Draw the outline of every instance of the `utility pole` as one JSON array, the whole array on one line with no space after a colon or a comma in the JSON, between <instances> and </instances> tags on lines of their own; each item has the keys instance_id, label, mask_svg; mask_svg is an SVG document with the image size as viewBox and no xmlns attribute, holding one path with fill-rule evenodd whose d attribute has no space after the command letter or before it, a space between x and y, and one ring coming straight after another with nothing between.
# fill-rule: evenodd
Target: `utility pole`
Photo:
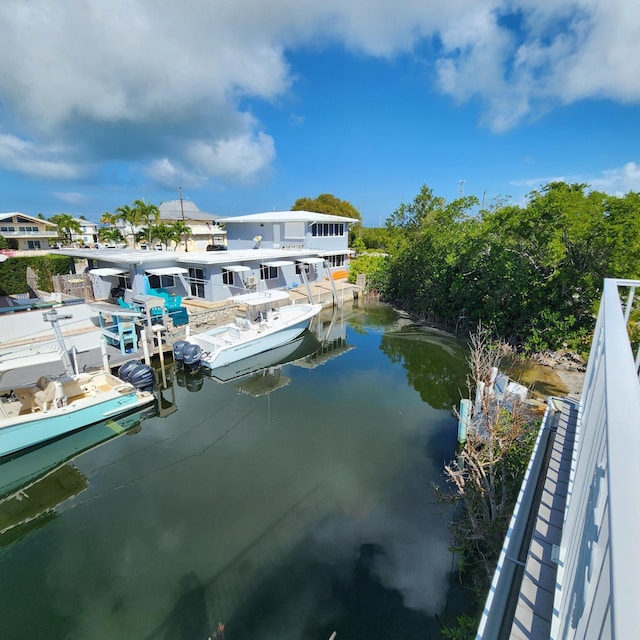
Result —
<instances>
[{"instance_id":1,"label":"utility pole","mask_svg":"<svg viewBox=\"0 0 640 640\"><path fill-rule=\"evenodd\" d=\"M184 227L185 222L184 213L183 202L182 193L182 189L180 185L179 190L180 200L181 214L183 225ZM188 252L187 237L185 234L184 244L185 242L185 252Z\"/></svg>"}]
</instances>

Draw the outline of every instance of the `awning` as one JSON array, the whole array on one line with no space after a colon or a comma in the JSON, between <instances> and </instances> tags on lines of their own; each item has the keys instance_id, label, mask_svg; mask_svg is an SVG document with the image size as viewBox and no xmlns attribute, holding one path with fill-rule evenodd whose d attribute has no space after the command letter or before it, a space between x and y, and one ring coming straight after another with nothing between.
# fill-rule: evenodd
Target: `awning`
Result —
<instances>
[{"instance_id":1,"label":"awning","mask_svg":"<svg viewBox=\"0 0 640 640\"><path fill-rule=\"evenodd\" d=\"M104 313L112 316L125 317L143 317L142 313L132 309L128 309L107 303L99 302L94 302L87 305L92 309L96 310L100 313Z\"/></svg>"},{"instance_id":2,"label":"awning","mask_svg":"<svg viewBox=\"0 0 640 640\"><path fill-rule=\"evenodd\" d=\"M224 270L235 272L237 273L251 271L251 268L245 265L221 265Z\"/></svg>"},{"instance_id":3,"label":"awning","mask_svg":"<svg viewBox=\"0 0 640 640\"><path fill-rule=\"evenodd\" d=\"M152 275L162 276L163 275L175 275L188 273L188 269L183 268L173 266L175 267L165 267L149 269L145 269L145 272Z\"/></svg>"},{"instance_id":4,"label":"awning","mask_svg":"<svg viewBox=\"0 0 640 640\"><path fill-rule=\"evenodd\" d=\"M311 257L307 258L297 258L297 261L302 263L309 264L320 264L324 263L324 259L323 258L315 257Z\"/></svg>"},{"instance_id":5,"label":"awning","mask_svg":"<svg viewBox=\"0 0 640 640\"><path fill-rule=\"evenodd\" d=\"M290 296L286 291L278 290L274 290L266 292L257 292L237 295L232 298L233 303L245 304L255 306L267 304L281 300L287 300Z\"/></svg>"},{"instance_id":6,"label":"awning","mask_svg":"<svg viewBox=\"0 0 640 640\"><path fill-rule=\"evenodd\" d=\"M281 267L293 265L294 263L293 261L289 261L284 260L280 261L273 261L263 262L262 265L268 267Z\"/></svg>"},{"instance_id":7,"label":"awning","mask_svg":"<svg viewBox=\"0 0 640 640\"><path fill-rule=\"evenodd\" d=\"M96 268L89 271L90 275L102 276L100 277L107 276L111 276L124 274L129 272L127 270L115 268Z\"/></svg>"}]
</instances>

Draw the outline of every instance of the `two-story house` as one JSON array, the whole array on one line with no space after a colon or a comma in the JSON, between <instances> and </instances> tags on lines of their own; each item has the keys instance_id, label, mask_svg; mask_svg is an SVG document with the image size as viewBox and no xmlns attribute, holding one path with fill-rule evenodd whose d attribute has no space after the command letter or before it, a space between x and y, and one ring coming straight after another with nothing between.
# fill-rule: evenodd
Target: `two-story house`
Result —
<instances>
[{"instance_id":1,"label":"two-story house","mask_svg":"<svg viewBox=\"0 0 640 640\"><path fill-rule=\"evenodd\" d=\"M272 212L244 215L234 217L220 218L218 222L225 225L227 232L227 245L230 250L241 249L274 249L286 251L303 250L313 250L332 268L346 268L353 251L348 248L349 228L358 221L356 219L306 211L286 211L284 212Z\"/></svg>"},{"instance_id":2,"label":"two-story house","mask_svg":"<svg viewBox=\"0 0 640 640\"><path fill-rule=\"evenodd\" d=\"M98 231L99 225L95 223L82 218L74 218L74 221L80 225L80 232L74 232L72 235L74 243L83 246L87 246L94 247L98 242Z\"/></svg>"},{"instance_id":3,"label":"two-story house","mask_svg":"<svg viewBox=\"0 0 640 640\"><path fill-rule=\"evenodd\" d=\"M194 202L189 200L174 200L163 202L159 205L160 215L160 223L170 224L182 220L190 229L189 237L185 238L186 246L183 241L175 250L193 252L206 251L208 247L223 247L226 243L226 233L216 222L213 214L202 212Z\"/></svg>"},{"instance_id":4,"label":"two-story house","mask_svg":"<svg viewBox=\"0 0 640 640\"><path fill-rule=\"evenodd\" d=\"M34 216L18 212L10 212L8 213L0 213L0 234L6 238L10 248L18 250L49 249L58 236L57 225Z\"/></svg>"}]
</instances>

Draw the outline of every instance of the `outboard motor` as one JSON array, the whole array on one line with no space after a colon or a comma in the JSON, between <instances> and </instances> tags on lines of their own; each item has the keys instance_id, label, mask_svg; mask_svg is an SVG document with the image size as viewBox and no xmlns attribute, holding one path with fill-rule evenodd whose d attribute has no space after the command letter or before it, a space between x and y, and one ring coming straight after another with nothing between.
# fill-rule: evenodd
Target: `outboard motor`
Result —
<instances>
[{"instance_id":1,"label":"outboard motor","mask_svg":"<svg viewBox=\"0 0 640 640\"><path fill-rule=\"evenodd\" d=\"M192 372L187 372L185 377L186 389L190 392L197 392L201 390L204 382L202 370L199 368Z\"/></svg>"},{"instance_id":2,"label":"outboard motor","mask_svg":"<svg viewBox=\"0 0 640 640\"><path fill-rule=\"evenodd\" d=\"M129 381L137 390L149 390L153 388L155 378L154 371L152 367L142 363L138 363L138 366L133 369L129 374Z\"/></svg>"},{"instance_id":3,"label":"outboard motor","mask_svg":"<svg viewBox=\"0 0 640 640\"><path fill-rule=\"evenodd\" d=\"M200 363L202 354L202 350L200 346L189 343L186 343L183 348L182 353L182 357L185 367L196 368Z\"/></svg>"},{"instance_id":4,"label":"outboard motor","mask_svg":"<svg viewBox=\"0 0 640 640\"><path fill-rule=\"evenodd\" d=\"M174 360L178 362L182 362L183 358L183 351L186 345L190 345L187 341L183 340L177 340L173 345L173 354Z\"/></svg>"},{"instance_id":5,"label":"outboard motor","mask_svg":"<svg viewBox=\"0 0 640 640\"><path fill-rule=\"evenodd\" d=\"M131 360L127 361L121 365L118 371L118 376L122 381L126 382L130 382L130 377L133 370L137 368L142 363L138 360Z\"/></svg>"}]
</instances>

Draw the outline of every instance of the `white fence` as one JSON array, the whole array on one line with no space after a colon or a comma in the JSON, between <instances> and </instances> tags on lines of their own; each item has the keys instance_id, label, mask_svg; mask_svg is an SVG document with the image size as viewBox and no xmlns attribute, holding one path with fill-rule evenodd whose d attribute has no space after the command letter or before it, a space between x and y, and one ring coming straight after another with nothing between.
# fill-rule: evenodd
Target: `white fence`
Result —
<instances>
[{"instance_id":1,"label":"white fence","mask_svg":"<svg viewBox=\"0 0 640 640\"><path fill-rule=\"evenodd\" d=\"M640 627L640 550L636 536L640 536L640 515L635 455L640 451L640 386L637 367L631 347L627 327L639 281L606 280L589 359L579 416L560 554L551 634L553 638L636 638Z\"/></svg>"}]
</instances>

